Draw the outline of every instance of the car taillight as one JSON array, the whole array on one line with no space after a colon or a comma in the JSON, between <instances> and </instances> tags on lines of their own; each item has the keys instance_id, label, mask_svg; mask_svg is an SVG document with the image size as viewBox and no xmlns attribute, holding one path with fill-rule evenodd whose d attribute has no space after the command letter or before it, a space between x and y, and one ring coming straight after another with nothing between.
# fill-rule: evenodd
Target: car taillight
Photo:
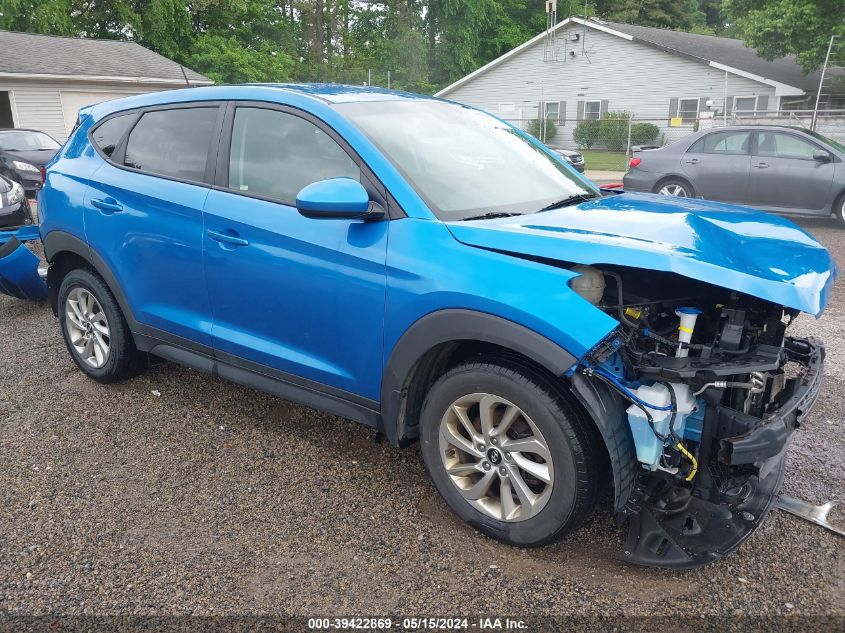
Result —
<instances>
[{"instance_id":1,"label":"car taillight","mask_svg":"<svg viewBox=\"0 0 845 633\"><path fill-rule=\"evenodd\" d=\"M640 158L631 158L629 162L629 167L631 168L635 168L642 162Z\"/></svg>"},{"instance_id":2,"label":"car taillight","mask_svg":"<svg viewBox=\"0 0 845 633\"><path fill-rule=\"evenodd\" d=\"M41 165L40 169L40 173L41 181L42 185L46 183L46 167Z\"/></svg>"}]
</instances>

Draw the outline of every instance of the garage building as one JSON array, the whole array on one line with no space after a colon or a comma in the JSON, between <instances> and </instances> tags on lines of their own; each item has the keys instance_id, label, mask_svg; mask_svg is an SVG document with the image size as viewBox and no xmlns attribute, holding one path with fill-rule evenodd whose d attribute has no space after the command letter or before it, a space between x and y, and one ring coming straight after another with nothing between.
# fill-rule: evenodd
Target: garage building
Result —
<instances>
[{"instance_id":1,"label":"garage building","mask_svg":"<svg viewBox=\"0 0 845 633\"><path fill-rule=\"evenodd\" d=\"M79 108L103 101L136 94L183 87L213 84L211 80L134 42L61 37L4 31L0 31L0 127L13 127L37 129L45 132L60 142L64 141L74 126Z\"/></svg>"}]
</instances>

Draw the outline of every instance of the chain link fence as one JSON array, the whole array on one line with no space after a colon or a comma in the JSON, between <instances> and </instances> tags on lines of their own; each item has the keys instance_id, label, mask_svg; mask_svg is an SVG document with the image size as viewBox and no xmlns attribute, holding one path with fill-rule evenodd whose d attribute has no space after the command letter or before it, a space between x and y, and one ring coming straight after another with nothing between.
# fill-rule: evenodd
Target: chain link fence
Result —
<instances>
[{"instance_id":1,"label":"chain link fence","mask_svg":"<svg viewBox=\"0 0 845 633\"><path fill-rule=\"evenodd\" d=\"M576 130L592 125L581 125L585 120L566 119L548 122L543 126L537 116L537 108L523 108L514 116L501 115L505 120L535 136L552 148L609 150L629 153L639 147L659 147L681 139L692 133L703 129L737 125L768 125L791 126L808 130L813 129L813 110L783 110L733 113L726 116L719 114L703 113L696 117L649 117L633 114L629 117L610 119L588 119L596 129L593 139L587 138ZM818 111L815 126L816 132L841 143L845 143L845 109ZM643 136L647 128L655 131L652 137ZM602 132L602 126L611 128L609 132ZM646 124L649 128L637 124Z\"/></svg>"}]
</instances>

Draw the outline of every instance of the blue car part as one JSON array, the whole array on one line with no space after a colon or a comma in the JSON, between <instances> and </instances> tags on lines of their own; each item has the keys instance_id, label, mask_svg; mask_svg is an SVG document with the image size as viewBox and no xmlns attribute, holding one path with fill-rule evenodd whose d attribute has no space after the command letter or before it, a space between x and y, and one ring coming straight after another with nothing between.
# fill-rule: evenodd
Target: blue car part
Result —
<instances>
[{"instance_id":1,"label":"blue car part","mask_svg":"<svg viewBox=\"0 0 845 633\"><path fill-rule=\"evenodd\" d=\"M0 244L0 293L20 299L39 301L47 297L48 290L45 282L38 273L39 260L22 242L17 236L3 236L4 240ZM29 240L34 239L25 232L21 237Z\"/></svg>"}]
</instances>

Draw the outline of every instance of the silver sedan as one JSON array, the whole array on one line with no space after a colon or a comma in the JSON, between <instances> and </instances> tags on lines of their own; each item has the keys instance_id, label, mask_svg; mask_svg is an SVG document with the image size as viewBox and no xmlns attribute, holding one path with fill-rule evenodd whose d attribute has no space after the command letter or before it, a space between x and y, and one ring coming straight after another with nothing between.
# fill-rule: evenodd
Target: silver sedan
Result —
<instances>
[{"instance_id":1,"label":"silver sedan","mask_svg":"<svg viewBox=\"0 0 845 633\"><path fill-rule=\"evenodd\" d=\"M845 145L816 133L800 128L761 125L714 128L697 132L665 147L639 152L631 159L623 181L625 190L651 192L678 197L697 197L739 204L767 211L792 214L826 216L834 215L839 221L845 223Z\"/></svg>"}]
</instances>

